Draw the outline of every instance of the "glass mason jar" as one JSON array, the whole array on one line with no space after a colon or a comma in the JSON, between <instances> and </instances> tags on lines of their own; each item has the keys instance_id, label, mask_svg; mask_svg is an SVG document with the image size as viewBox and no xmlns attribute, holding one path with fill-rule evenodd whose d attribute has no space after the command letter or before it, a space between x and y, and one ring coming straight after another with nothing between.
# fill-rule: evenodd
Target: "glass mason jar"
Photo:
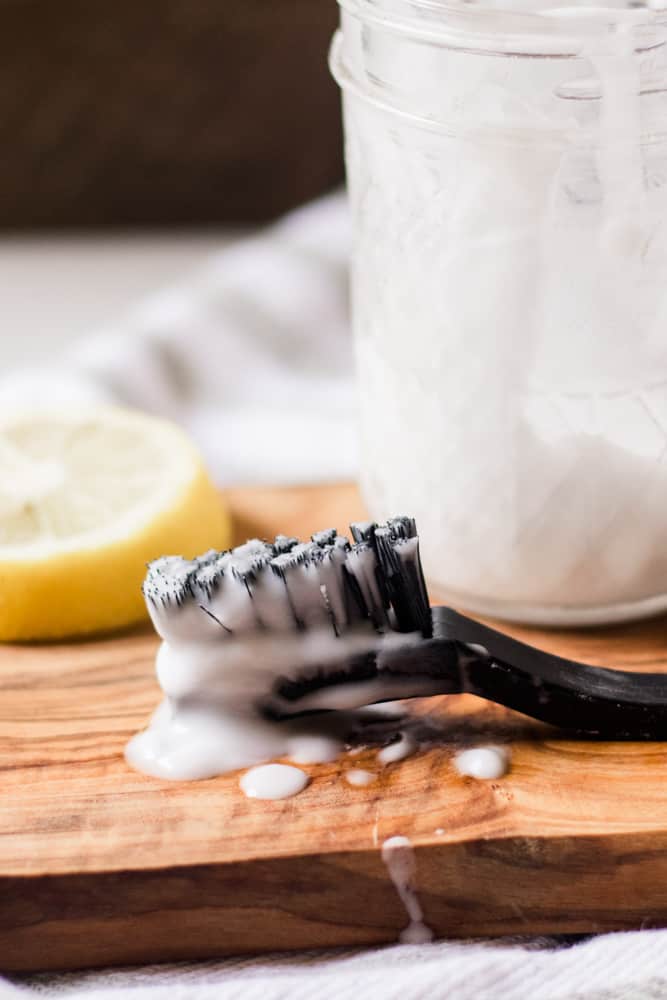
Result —
<instances>
[{"instance_id":1,"label":"glass mason jar","mask_svg":"<svg viewBox=\"0 0 667 1000\"><path fill-rule=\"evenodd\" d=\"M343 90L347 169L355 235L352 272L353 323L361 408L362 490L374 518L407 512L418 518L426 574L440 598L473 611L519 621L552 624L598 623L641 616L667 607L667 14L646 8L552 8L535 0L509 11L456 0L341 0L341 26L332 46L332 70Z\"/></svg>"}]
</instances>

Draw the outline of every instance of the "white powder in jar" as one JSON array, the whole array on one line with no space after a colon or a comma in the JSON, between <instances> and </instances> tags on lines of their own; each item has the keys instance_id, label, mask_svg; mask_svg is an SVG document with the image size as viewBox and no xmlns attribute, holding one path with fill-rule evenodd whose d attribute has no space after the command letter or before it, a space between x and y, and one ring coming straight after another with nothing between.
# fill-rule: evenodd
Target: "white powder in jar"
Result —
<instances>
[{"instance_id":1,"label":"white powder in jar","mask_svg":"<svg viewBox=\"0 0 667 1000\"><path fill-rule=\"evenodd\" d=\"M667 605L667 354L663 346L667 319L667 143L645 141L649 131L666 132L667 106L646 81L667 79L665 26L649 8L554 8L525 2L521 9L539 11L561 40L570 31L573 58L512 60L446 48L413 57L405 43L405 63L395 69L368 50L369 70L394 74L395 91L418 97L400 119L346 94L349 179L357 233L354 273L354 315L363 433L362 488L375 518L403 508L418 518L426 576L444 598L478 612L547 623L593 622L640 615ZM429 94L439 94L452 128L423 128L416 115L437 121L442 109ZM500 37L505 9L494 23Z\"/></svg>"}]
</instances>

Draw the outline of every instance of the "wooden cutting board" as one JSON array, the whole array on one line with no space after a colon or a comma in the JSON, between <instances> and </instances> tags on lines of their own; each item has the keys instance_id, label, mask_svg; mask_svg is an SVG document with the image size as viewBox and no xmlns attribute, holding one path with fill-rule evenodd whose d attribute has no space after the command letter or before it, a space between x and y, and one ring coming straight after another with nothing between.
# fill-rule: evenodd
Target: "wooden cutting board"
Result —
<instances>
[{"instance_id":1,"label":"wooden cutting board","mask_svg":"<svg viewBox=\"0 0 667 1000\"><path fill-rule=\"evenodd\" d=\"M409 836L415 846L419 895L428 924L441 936L600 931L667 924L667 745L580 743L468 696L425 700L417 707L447 722L443 744L385 769L373 786L352 789L340 776L352 759L310 768L311 785L297 798L275 802L248 801L239 791L237 773L190 784L171 784L133 773L121 755L127 739L145 724L160 695L152 673L156 639L148 629L92 642L0 647L0 969L27 970L188 959L257 950L394 942L407 918L380 857L381 842L393 835ZM346 486L322 489L228 491L239 539L281 531L304 534L333 523L341 530L363 514L355 489ZM603 665L649 670L667 669L667 620L625 627L581 632L512 630L556 652ZM463 743L491 736L513 741L512 772L497 782L476 781L456 774L451 756ZM373 751L353 762L376 770Z\"/></svg>"}]
</instances>

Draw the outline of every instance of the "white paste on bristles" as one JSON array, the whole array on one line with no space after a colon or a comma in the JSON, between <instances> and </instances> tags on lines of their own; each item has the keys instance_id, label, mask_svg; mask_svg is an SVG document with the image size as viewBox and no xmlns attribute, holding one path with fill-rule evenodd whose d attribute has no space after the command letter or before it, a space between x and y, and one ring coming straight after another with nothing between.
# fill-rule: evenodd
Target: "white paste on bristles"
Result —
<instances>
[{"instance_id":1,"label":"white paste on bristles","mask_svg":"<svg viewBox=\"0 0 667 1000\"><path fill-rule=\"evenodd\" d=\"M423 921L423 913L415 890L416 866L411 840L403 836L395 836L385 841L382 846L382 859L387 867L391 879L406 909L410 921L399 936L400 943L416 944L430 942L434 936L432 931Z\"/></svg>"},{"instance_id":2,"label":"white paste on bristles","mask_svg":"<svg viewBox=\"0 0 667 1000\"><path fill-rule=\"evenodd\" d=\"M157 677L166 699L145 731L132 738L125 751L128 762L140 771L168 780L195 780L287 756L299 763L331 762L342 750L341 733L331 721L315 717L281 722L267 721L265 715L283 717L298 712L353 709L405 694L405 678L387 671L383 677L345 682L345 672L359 654L374 653L379 671L391 651L422 641L421 632L399 633L388 627L380 635L376 629L384 614L377 576L383 571L369 541L354 546L331 530L317 533L309 543L279 536L273 545L256 539L225 553L209 552L195 560L167 556L150 564L143 590L151 617L162 640L156 659ZM427 695L439 691L439 682L425 678L411 683L411 694ZM307 681L316 673L336 672L336 683L309 691ZM307 680L295 707L289 685L303 683ZM359 590L366 595L366 610L359 606ZM358 590L350 582L350 575L357 580ZM422 627L415 615L415 629Z\"/></svg>"},{"instance_id":3,"label":"white paste on bristles","mask_svg":"<svg viewBox=\"0 0 667 1000\"><path fill-rule=\"evenodd\" d=\"M218 642L162 643L156 661L158 680L166 698L161 708L155 713L147 729L133 737L126 749L126 758L132 767L154 776L172 780L196 780L303 752L303 737L308 734L313 740L325 734L330 720L302 718L278 723L264 720L254 707L268 696L276 678L315 663L325 668L328 663L340 664L355 654L410 641L408 637L392 633L381 637L369 632L349 632L337 639L329 627L279 635L258 632ZM299 700L302 709L357 709L375 700L396 695L405 684L399 679L393 692L390 681L373 680L326 687ZM430 683L436 692L439 684L425 681L421 689L428 695Z\"/></svg>"}]
</instances>

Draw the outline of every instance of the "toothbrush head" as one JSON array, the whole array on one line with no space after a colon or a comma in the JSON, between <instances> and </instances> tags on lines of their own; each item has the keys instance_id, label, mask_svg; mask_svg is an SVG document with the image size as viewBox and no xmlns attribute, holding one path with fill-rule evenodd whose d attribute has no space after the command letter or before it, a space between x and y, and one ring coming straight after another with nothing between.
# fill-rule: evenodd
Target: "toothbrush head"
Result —
<instances>
[{"instance_id":1,"label":"toothbrush head","mask_svg":"<svg viewBox=\"0 0 667 1000\"><path fill-rule=\"evenodd\" d=\"M179 556L164 556L150 563L142 589L154 627L165 641L193 643L226 640L269 631L293 633L316 629L329 629L336 638L361 630L380 635L390 632L418 632L427 637L430 633L430 608L419 556L419 544L414 518L396 517L379 526L372 522L351 524L352 543L334 529L319 530L306 542L279 534L272 543L254 538L226 552L211 551L191 561Z\"/></svg>"},{"instance_id":2,"label":"toothbrush head","mask_svg":"<svg viewBox=\"0 0 667 1000\"><path fill-rule=\"evenodd\" d=\"M324 710L353 708L383 700L459 690L454 643L438 644L438 668L434 677L433 621L419 556L419 542L414 519L400 516L380 525L370 522L351 525L352 541L329 528L315 533L308 542L281 535L271 542L253 539L226 552L210 552L199 558L164 557L150 564L143 590L154 625L164 641L155 663L160 687L173 704L208 704L240 715L278 719Z\"/></svg>"}]
</instances>

